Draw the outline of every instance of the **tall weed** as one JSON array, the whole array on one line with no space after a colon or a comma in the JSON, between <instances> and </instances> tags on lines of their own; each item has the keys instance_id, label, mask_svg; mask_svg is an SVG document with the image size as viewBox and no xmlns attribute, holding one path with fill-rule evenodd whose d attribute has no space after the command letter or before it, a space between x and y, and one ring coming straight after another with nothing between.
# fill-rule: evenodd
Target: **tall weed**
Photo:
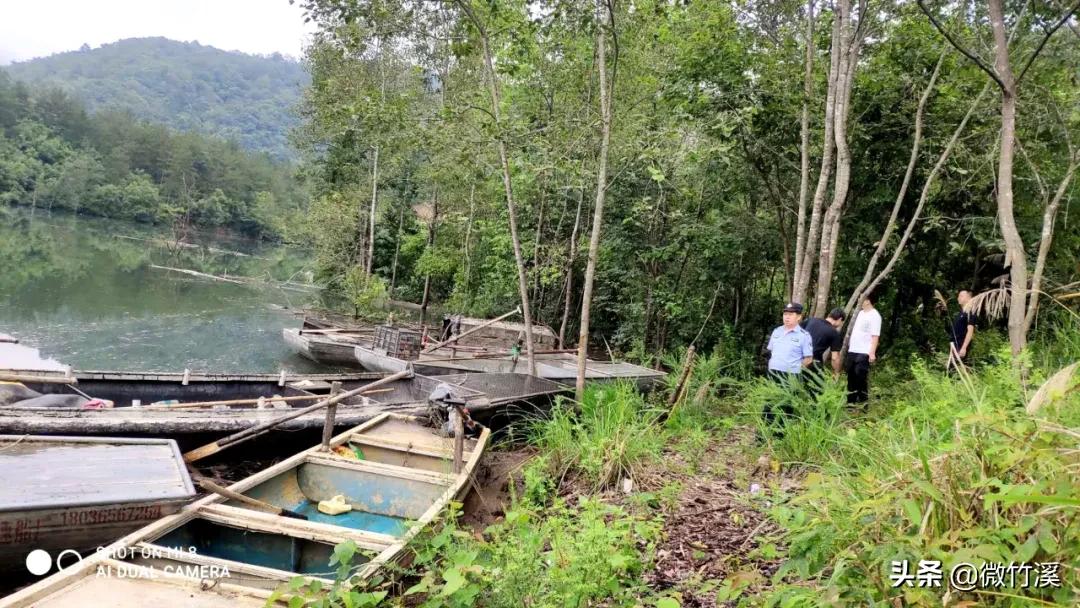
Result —
<instances>
[{"instance_id":1,"label":"tall weed","mask_svg":"<svg viewBox=\"0 0 1080 608\"><path fill-rule=\"evenodd\" d=\"M881 420L852 421L846 432L830 434L833 457L807 479L805 491L771 513L785 527L789 558L773 578L778 582L792 576L803 583L778 587L769 597L768 605L896 604L915 606L940 606L947 586L940 588L894 587L889 577L892 561L938 560L947 574L957 563L1060 562L1062 587L1037 589L986 589L964 593L952 590L953 601L966 600L980 606L1027 606L1036 601L1073 606L1079 601L1076 556L1080 555L1080 454L1076 447L1080 433L1067 427L1080 410L1080 395L1050 409L1043 420L1033 419L1023 410L1023 379L1040 375L1024 368L1023 361L996 364L967 379L915 365L905 398L884 406L890 413Z\"/></svg>"},{"instance_id":2,"label":"tall weed","mask_svg":"<svg viewBox=\"0 0 1080 608\"><path fill-rule=\"evenodd\" d=\"M821 393L815 396L807 388L808 377L802 382L783 384L766 379L757 379L746 384L741 395L744 414L776 455L784 461L819 465L828 461L833 457L835 445L843 434L847 415L845 410L846 394L845 389L827 377L823 379ZM765 412L771 408L776 414L772 423L767 422ZM791 406L792 413L784 415L780 408L781 404Z\"/></svg>"},{"instance_id":3,"label":"tall weed","mask_svg":"<svg viewBox=\"0 0 1080 608\"><path fill-rule=\"evenodd\" d=\"M631 515L619 507L588 498L573 508L558 500L542 511L535 511L519 505L507 512L503 521L488 528L481 537L460 530L451 523L419 540L413 570L422 574L421 579L404 593L422 598L418 604L424 608L482 606L489 608L516 608L522 606L557 606L574 607L594 605L631 606L644 589L641 577L659 533L659 522Z\"/></svg>"},{"instance_id":4,"label":"tall weed","mask_svg":"<svg viewBox=\"0 0 1080 608\"><path fill-rule=\"evenodd\" d=\"M595 491L614 486L621 478L632 477L652 459L658 458L665 443L662 427L657 423L663 410L649 404L631 383L588 386L579 408L573 408L568 400L558 403L548 418L536 420L532 428L532 441L544 455L551 476L560 483L570 477L582 482Z\"/></svg>"}]
</instances>

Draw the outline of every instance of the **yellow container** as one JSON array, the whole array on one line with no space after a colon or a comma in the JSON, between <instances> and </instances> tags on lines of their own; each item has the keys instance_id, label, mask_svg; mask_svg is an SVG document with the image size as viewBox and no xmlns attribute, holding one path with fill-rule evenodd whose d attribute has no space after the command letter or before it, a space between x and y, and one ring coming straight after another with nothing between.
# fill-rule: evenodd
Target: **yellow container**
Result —
<instances>
[{"instance_id":1,"label":"yellow container","mask_svg":"<svg viewBox=\"0 0 1080 608\"><path fill-rule=\"evenodd\" d=\"M345 499L344 495L336 495L332 499L320 501L317 506L318 510L324 514L333 515L337 515L351 511L352 507Z\"/></svg>"}]
</instances>

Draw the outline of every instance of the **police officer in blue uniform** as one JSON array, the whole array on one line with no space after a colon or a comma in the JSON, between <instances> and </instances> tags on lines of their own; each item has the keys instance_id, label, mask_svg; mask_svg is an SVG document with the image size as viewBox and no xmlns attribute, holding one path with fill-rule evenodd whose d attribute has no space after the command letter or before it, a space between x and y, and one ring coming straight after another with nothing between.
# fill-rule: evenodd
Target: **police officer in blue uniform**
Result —
<instances>
[{"instance_id":1,"label":"police officer in blue uniform","mask_svg":"<svg viewBox=\"0 0 1080 608\"><path fill-rule=\"evenodd\" d=\"M767 346L770 356L768 367L769 377L775 382L791 387L797 386L802 371L811 364L813 355L813 343L811 334L799 325L802 318L803 306L796 302L788 302L783 309L783 324L772 332ZM794 408L789 402L777 405L785 417L794 414ZM774 408L771 404L766 406L764 414L767 423L772 424L775 416Z\"/></svg>"}]
</instances>

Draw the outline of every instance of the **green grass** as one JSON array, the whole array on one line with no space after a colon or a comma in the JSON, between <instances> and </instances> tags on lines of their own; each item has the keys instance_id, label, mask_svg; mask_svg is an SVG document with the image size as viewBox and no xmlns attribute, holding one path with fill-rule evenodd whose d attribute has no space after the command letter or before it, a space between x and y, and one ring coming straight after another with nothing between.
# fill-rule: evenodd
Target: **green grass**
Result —
<instances>
[{"instance_id":1,"label":"green grass","mask_svg":"<svg viewBox=\"0 0 1080 608\"><path fill-rule=\"evenodd\" d=\"M664 427L658 423L664 410L648 403L632 384L625 383L589 386L579 407L569 400L560 401L552 411L550 417L537 420L530 429L531 440L543 456L532 464L533 468L542 466L557 486L573 480L593 492L613 487L624 478L634 479L639 471L651 461L659 458L666 441Z\"/></svg>"},{"instance_id":2,"label":"green grass","mask_svg":"<svg viewBox=\"0 0 1080 608\"><path fill-rule=\"evenodd\" d=\"M785 530L788 558L773 580L780 585L768 595L766 605L800 606L837 605L892 605L899 597L907 606L940 606L945 589L893 588L888 574L892 560L940 560L947 573L955 563L1062 562L1062 589L1001 589L1006 595L954 592L952 597L984 606L1034 606L1033 598L1050 605L1073 606L1080 600L1076 568L1080 547L1080 462L1076 431L1067 428L1080 414L1080 398L1074 397L1033 418L1023 410L1022 367L1008 362L986 367L968 381L916 364L909 380L892 403L879 404L883 417L852 418L832 428L817 429L816 470L805 478L805 490L771 512ZM774 444L778 450L792 452L802 445L802 438L786 436ZM1028 378L1039 380L1036 370L1024 370Z\"/></svg>"}]
</instances>

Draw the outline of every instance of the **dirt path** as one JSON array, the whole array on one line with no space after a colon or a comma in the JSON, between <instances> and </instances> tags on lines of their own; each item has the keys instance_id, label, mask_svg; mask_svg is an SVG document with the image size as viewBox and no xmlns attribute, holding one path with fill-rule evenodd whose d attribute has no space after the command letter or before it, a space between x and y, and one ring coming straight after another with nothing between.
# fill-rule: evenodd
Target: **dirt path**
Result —
<instances>
[{"instance_id":1,"label":"dirt path","mask_svg":"<svg viewBox=\"0 0 1080 608\"><path fill-rule=\"evenodd\" d=\"M710 444L696 472L686 465L682 456L676 453L668 454L666 477L683 485L674 509L667 514L653 569L644 578L653 589L678 592L683 607L715 607L718 589L726 578L747 582L751 588L762 588L779 567L780 559L767 559L755 554L755 550L769 541L776 531L775 525L767 518L766 511L771 505L771 488L787 484L777 476L768 458L757 461L751 456L757 451L752 444L752 435L738 431Z\"/></svg>"},{"instance_id":2,"label":"dirt path","mask_svg":"<svg viewBox=\"0 0 1080 608\"><path fill-rule=\"evenodd\" d=\"M766 559L754 552L772 539L777 528L766 516L775 488L792 486L790 481L779 476L768 458L756 459L759 449L754 446L752 433L739 430L711 442L694 468L677 449L669 449L646 478L635 480L635 490L657 491L673 483L679 486L678 498L663 507L665 522L652 569L645 574L645 581L656 590L677 593L683 607L712 607L725 605L716 601L717 592L724 580L730 578L746 582L751 590L761 590L779 567L780 559ZM479 532L502 517L511 500L510 484L512 477L519 479L522 467L536 453L533 449L512 451L488 451L478 470L473 490L466 499L460 524ZM621 492L611 492L604 497L613 502L633 502ZM576 493L572 488L563 488L562 497Z\"/></svg>"}]
</instances>

